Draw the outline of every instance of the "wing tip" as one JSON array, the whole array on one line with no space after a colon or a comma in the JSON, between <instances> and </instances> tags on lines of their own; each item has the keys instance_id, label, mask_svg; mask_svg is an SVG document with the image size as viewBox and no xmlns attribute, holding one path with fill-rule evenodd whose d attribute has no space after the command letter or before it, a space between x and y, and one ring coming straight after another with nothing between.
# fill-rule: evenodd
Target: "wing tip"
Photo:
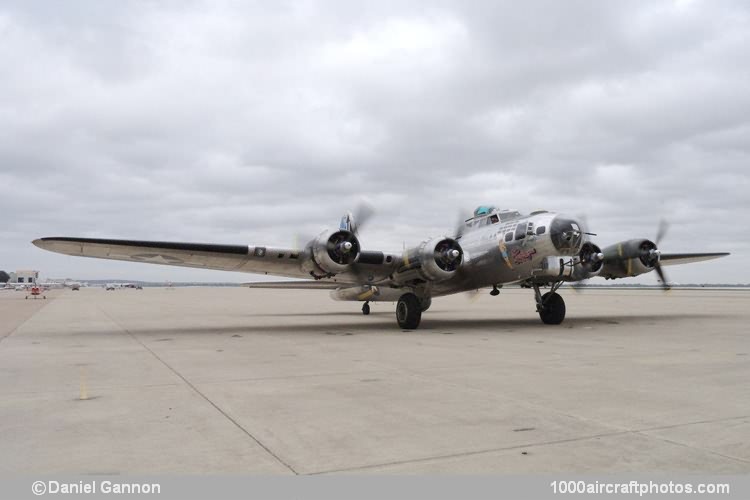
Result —
<instances>
[{"instance_id":1,"label":"wing tip","mask_svg":"<svg viewBox=\"0 0 750 500\"><path fill-rule=\"evenodd\" d=\"M47 249L50 244L56 241L60 241L63 238L57 237L41 237L43 238L38 238L31 241L32 244L38 247L43 249Z\"/></svg>"}]
</instances>

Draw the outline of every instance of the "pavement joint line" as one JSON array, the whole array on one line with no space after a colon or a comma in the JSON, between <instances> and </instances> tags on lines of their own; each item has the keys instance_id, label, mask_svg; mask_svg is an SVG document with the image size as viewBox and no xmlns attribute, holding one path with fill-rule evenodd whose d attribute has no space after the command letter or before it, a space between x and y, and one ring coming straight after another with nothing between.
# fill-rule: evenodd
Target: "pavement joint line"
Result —
<instances>
[{"instance_id":1,"label":"pavement joint line","mask_svg":"<svg viewBox=\"0 0 750 500\"><path fill-rule=\"evenodd\" d=\"M480 455L525 448L531 448L550 445L561 444L583 441L597 438L631 434L633 431L616 431L609 433L602 433L563 439L532 443L528 443L503 447L499 447L432 456L373 464L330 470L326 470L309 473L311 475L315 475L364 470L393 465L402 465L464 457Z\"/></svg>"},{"instance_id":2,"label":"pavement joint line","mask_svg":"<svg viewBox=\"0 0 750 500\"><path fill-rule=\"evenodd\" d=\"M0 337L0 344L4 340L12 335L20 328L28 322L32 318L41 311L48 305L54 301L57 297L56 295L52 296L52 294L49 299L45 299L44 302L45 302L40 308L35 311L28 317L19 324L12 330L4 336Z\"/></svg>"},{"instance_id":3,"label":"pavement joint line","mask_svg":"<svg viewBox=\"0 0 750 500\"><path fill-rule=\"evenodd\" d=\"M710 454L719 456L723 458L740 462L750 464L750 460L742 458L724 454L720 452L706 448L692 445L682 442L676 441L666 438L645 433L644 431L635 431L634 433L656 440L687 448L701 451Z\"/></svg>"},{"instance_id":4,"label":"pavement joint line","mask_svg":"<svg viewBox=\"0 0 750 500\"><path fill-rule=\"evenodd\" d=\"M290 471L295 475L300 475L292 466L275 453L236 420L232 417L194 385L184 376L163 359L126 328L121 325L102 308L98 307L103 315L145 349L157 360L183 381L186 385L213 407L228 420L271 456L280 464Z\"/></svg>"},{"instance_id":5,"label":"pavement joint line","mask_svg":"<svg viewBox=\"0 0 750 500\"><path fill-rule=\"evenodd\" d=\"M649 431L670 428L731 420L739 420L747 416L738 416L729 418L704 421L699 421L681 424L640 429L618 431L558 440L501 447L450 454L438 455L398 461L385 462L376 464L358 466L354 467L320 471L309 473L311 475L316 475L365 470L393 465L402 465L479 455L524 448L531 448L543 446L576 442L599 438L630 434L637 434L650 439L654 439L672 444L689 448L716 455L726 459L737 461L744 463L750 463L750 461L742 458L727 455L711 450L697 447L644 433Z\"/></svg>"},{"instance_id":6,"label":"pavement joint line","mask_svg":"<svg viewBox=\"0 0 750 500\"><path fill-rule=\"evenodd\" d=\"M684 426L705 424L723 422L734 420L738 420L743 419L750 418L750 415L741 415L738 416L714 419L710 419L704 420L687 422L675 424L638 429L632 430L635 432L645 432L676 428Z\"/></svg>"}]
</instances>

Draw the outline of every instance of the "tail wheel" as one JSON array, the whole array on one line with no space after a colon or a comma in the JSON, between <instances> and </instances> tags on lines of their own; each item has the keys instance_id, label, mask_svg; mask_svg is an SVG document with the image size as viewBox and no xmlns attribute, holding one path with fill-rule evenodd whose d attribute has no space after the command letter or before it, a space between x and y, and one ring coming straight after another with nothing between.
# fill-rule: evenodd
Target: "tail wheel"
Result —
<instances>
[{"instance_id":1,"label":"tail wheel","mask_svg":"<svg viewBox=\"0 0 750 500\"><path fill-rule=\"evenodd\" d=\"M542 296L542 306L539 312L540 317L543 323L556 325L562 323L565 317L566 309L563 298L559 294L552 292L548 292Z\"/></svg>"},{"instance_id":2,"label":"tail wheel","mask_svg":"<svg viewBox=\"0 0 750 500\"><path fill-rule=\"evenodd\" d=\"M369 315L370 313L370 308L369 303L366 302L362 307L362 311L363 315Z\"/></svg>"},{"instance_id":3,"label":"tail wheel","mask_svg":"<svg viewBox=\"0 0 750 500\"><path fill-rule=\"evenodd\" d=\"M406 293L399 298L396 309L396 318L399 326L403 329L416 329L421 321L422 307L420 302L416 295L412 293Z\"/></svg>"}]
</instances>

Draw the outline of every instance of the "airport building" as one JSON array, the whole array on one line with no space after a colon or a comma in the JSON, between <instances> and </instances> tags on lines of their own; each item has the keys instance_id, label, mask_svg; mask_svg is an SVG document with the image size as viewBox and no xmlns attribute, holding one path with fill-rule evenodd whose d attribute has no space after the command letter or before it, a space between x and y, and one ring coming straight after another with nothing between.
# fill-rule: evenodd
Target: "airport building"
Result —
<instances>
[{"instance_id":1,"label":"airport building","mask_svg":"<svg viewBox=\"0 0 750 500\"><path fill-rule=\"evenodd\" d=\"M39 271L33 270L18 270L15 272L10 273L10 279L8 283L16 284L20 284L37 283L39 278Z\"/></svg>"}]
</instances>

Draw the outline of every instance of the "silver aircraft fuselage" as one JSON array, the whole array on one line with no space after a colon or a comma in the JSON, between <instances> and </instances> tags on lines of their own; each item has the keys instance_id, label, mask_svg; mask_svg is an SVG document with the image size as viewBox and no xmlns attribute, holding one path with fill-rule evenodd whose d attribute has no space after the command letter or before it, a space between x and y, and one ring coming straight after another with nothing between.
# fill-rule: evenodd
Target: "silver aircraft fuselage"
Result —
<instances>
[{"instance_id":1,"label":"silver aircraft fuselage","mask_svg":"<svg viewBox=\"0 0 750 500\"><path fill-rule=\"evenodd\" d=\"M551 257L563 257L568 261L577 254L585 240L581 227L574 219L553 212L538 211L526 216L514 211L504 211L471 218L465 222L460 235L455 238L463 250L460 270L447 279L413 283L406 280L399 284L399 271L410 265L409 256L416 248L401 255L388 255L393 264L385 269L381 266L373 268L366 280L369 284L352 290L350 295L332 294L340 300L394 301L402 288L414 288L423 295L431 297L447 295L486 287L525 282L543 284L555 281L559 276L558 272L549 273L544 264ZM560 233L566 230L577 233L569 240L562 240ZM379 287L376 294L366 294L369 286ZM363 265L363 269L369 271L369 266ZM394 289L394 281L400 286Z\"/></svg>"}]
</instances>

